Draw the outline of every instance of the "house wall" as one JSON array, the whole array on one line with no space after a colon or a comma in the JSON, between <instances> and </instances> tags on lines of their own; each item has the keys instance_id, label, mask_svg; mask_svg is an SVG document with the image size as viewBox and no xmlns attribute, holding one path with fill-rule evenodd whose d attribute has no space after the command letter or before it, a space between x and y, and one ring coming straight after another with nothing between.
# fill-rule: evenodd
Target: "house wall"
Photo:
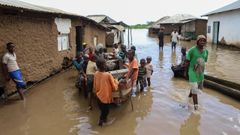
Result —
<instances>
[{"instance_id":1,"label":"house wall","mask_svg":"<svg viewBox=\"0 0 240 135\"><path fill-rule=\"evenodd\" d=\"M240 29L239 25L240 23L240 10L233 10L235 11L230 11L217 14L211 15L210 14L208 18L208 22L207 26L211 26L211 31L212 32L208 33L207 32L208 42L212 42L213 33L213 23L214 21L218 21L220 22L219 33L219 43L224 42L227 44L236 45L234 46L240 47L240 33L239 35Z\"/></svg>"},{"instance_id":2,"label":"house wall","mask_svg":"<svg viewBox=\"0 0 240 135\"><path fill-rule=\"evenodd\" d=\"M207 20L196 20L196 36L201 35L202 35L206 36L207 32Z\"/></svg>"},{"instance_id":3,"label":"house wall","mask_svg":"<svg viewBox=\"0 0 240 135\"><path fill-rule=\"evenodd\" d=\"M196 24L195 26L196 22L194 21L190 21L192 22L188 22L182 25L181 30L181 35L185 37L185 38L189 38L194 39L195 38L195 34L196 28L195 29Z\"/></svg>"},{"instance_id":4,"label":"house wall","mask_svg":"<svg viewBox=\"0 0 240 135\"><path fill-rule=\"evenodd\" d=\"M195 26L195 21L191 21L191 22L186 23L182 25L182 32L195 32L196 31Z\"/></svg>"},{"instance_id":5,"label":"house wall","mask_svg":"<svg viewBox=\"0 0 240 135\"><path fill-rule=\"evenodd\" d=\"M89 46L93 46L94 44L94 39L95 35L97 38L97 42L98 40L97 44L100 43L104 45L105 47L106 45L106 31L98 28L94 25L93 24L89 24L85 26L84 29L84 42L86 42Z\"/></svg>"},{"instance_id":6,"label":"house wall","mask_svg":"<svg viewBox=\"0 0 240 135\"><path fill-rule=\"evenodd\" d=\"M158 33L160 29L161 28L149 28L148 31L150 35L153 34L154 35L158 34Z\"/></svg>"},{"instance_id":7,"label":"house wall","mask_svg":"<svg viewBox=\"0 0 240 135\"><path fill-rule=\"evenodd\" d=\"M74 43L75 42L74 31L71 27L69 36L70 48L69 50L62 51L58 51L57 38L58 34L57 27L54 21L54 17L42 18L36 18L36 16L32 16L28 17L16 15L5 15L0 13L0 55L1 59L6 50L6 43L12 42L16 45L16 49L17 61L22 71L25 81L35 81L40 80L48 76L55 71L61 68L61 66L64 57L73 57L75 53L75 49L76 47ZM11 83L4 83L9 87ZM2 71L0 74L1 78L3 78ZM2 64L2 59L0 61ZM3 81L5 79L0 79Z\"/></svg>"},{"instance_id":8,"label":"house wall","mask_svg":"<svg viewBox=\"0 0 240 135\"><path fill-rule=\"evenodd\" d=\"M178 30L176 31L179 32L179 26L180 28L181 24L173 24L175 25L171 24L160 24L160 26L166 28L164 30L164 34L169 35L173 32L174 29Z\"/></svg>"},{"instance_id":9,"label":"house wall","mask_svg":"<svg viewBox=\"0 0 240 135\"><path fill-rule=\"evenodd\" d=\"M198 35L204 35L206 36L207 25L207 21L205 20L197 20L189 22L188 22L184 24L183 23L182 30L182 35L185 37L192 37L192 39L196 39Z\"/></svg>"}]
</instances>

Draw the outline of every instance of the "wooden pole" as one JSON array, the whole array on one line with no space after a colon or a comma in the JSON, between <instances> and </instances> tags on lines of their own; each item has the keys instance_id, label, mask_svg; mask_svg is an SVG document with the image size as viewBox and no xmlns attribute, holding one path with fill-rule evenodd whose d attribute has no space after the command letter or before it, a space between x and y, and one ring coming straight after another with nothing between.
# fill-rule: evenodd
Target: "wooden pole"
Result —
<instances>
[{"instance_id":1,"label":"wooden pole","mask_svg":"<svg viewBox=\"0 0 240 135\"><path fill-rule=\"evenodd\" d=\"M131 46L132 44L133 46L132 41L133 43L132 38L132 29L130 29L131 42Z\"/></svg>"},{"instance_id":2,"label":"wooden pole","mask_svg":"<svg viewBox=\"0 0 240 135\"><path fill-rule=\"evenodd\" d=\"M134 108L132 100L132 90L134 89L131 89L131 92L129 96L130 96L130 100L132 111L134 111Z\"/></svg>"},{"instance_id":3,"label":"wooden pole","mask_svg":"<svg viewBox=\"0 0 240 135\"><path fill-rule=\"evenodd\" d=\"M128 49L130 48L129 44L130 46L130 40L129 42L130 38L130 34L129 36L130 32L128 27Z\"/></svg>"}]
</instances>

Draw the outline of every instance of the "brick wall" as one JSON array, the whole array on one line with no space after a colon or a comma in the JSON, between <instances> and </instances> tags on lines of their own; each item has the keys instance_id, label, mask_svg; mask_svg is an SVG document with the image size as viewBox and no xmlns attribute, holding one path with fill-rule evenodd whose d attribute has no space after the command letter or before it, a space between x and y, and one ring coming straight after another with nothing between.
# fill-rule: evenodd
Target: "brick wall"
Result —
<instances>
[{"instance_id":1,"label":"brick wall","mask_svg":"<svg viewBox=\"0 0 240 135\"><path fill-rule=\"evenodd\" d=\"M65 56L69 57L73 57L75 54L75 30L73 27L69 36L70 38L70 49L68 50L59 52L57 49L57 39L58 33L56 25L54 22L54 18L43 18L29 17L6 15L0 15L0 57L2 58L3 54L7 51L5 46L7 42L12 42L16 45L16 49L17 61L22 71L24 77L26 81L33 81L40 80L48 76L53 71L61 68L61 64ZM3 76L0 72L1 78L3 82ZM8 83L5 85L9 85Z\"/></svg>"},{"instance_id":2,"label":"brick wall","mask_svg":"<svg viewBox=\"0 0 240 135\"><path fill-rule=\"evenodd\" d=\"M106 31L102 30L98 28L92 24L88 24L90 25L86 25L84 31L84 42L88 43L88 45L93 46L94 44L93 39L95 35L98 39L98 43L102 43L105 47L106 41Z\"/></svg>"}]
</instances>

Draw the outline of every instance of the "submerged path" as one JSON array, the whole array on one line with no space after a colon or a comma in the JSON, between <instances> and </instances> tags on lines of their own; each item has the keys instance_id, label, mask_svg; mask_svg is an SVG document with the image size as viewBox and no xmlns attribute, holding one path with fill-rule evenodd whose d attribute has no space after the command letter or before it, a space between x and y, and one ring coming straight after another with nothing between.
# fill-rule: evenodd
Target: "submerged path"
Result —
<instances>
[{"instance_id":1,"label":"submerged path","mask_svg":"<svg viewBox=\"0 0 240 135\"><path fill-rule=\"evenodd\" d=\"M97 126L99 111L95 103L93 110L89 112L86 110L87 106L87 102L83 97L79 95L74 85L77 72L72 69L56 76L49 80L44 82L31 90L26 96L26 101L13 100L7 105L0 105L0 128L1 134L6 135L68 135L66 134L75 135L125 135L189 135L240 135L240 106L239 102L210 89L204 89L199 98L200 110L195 112L192 107L184 108L181 105L185 103L185 99L189 90L188 82L184 80L174 78L170 67L172 63L176 63L180 58L180 51L178 47L176 53L172 53L169 43L166 45L163 53L159 53L156 39L147 37L145 30L133 31L134 39L139 59L144 57L153 56L154 73L152 79L152 88L147 92L140 94L134 99L133 97L134 111L131 111L131 105L127 103L117 108L110 109L110 118L116 119L112 124L102 128Z\"/></svg>"}]
</instances>

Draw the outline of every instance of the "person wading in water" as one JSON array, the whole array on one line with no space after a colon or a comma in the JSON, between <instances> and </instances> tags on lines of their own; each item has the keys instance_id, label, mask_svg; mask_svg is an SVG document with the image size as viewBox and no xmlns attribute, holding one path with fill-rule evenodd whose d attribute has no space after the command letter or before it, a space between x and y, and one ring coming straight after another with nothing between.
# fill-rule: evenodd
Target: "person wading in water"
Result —
<instances>
[{"instance_id":1,"label":"person wading in water","mask_svg":"<svg viewBox=\"0 0 240 135\"><path fill-rule=\"evenodd\" d=\"M158 32L159 46L159 51L161 48L163 52L164 40L164 28L162 27L160 27L160 31Z\"/></svg>"},{"instance_id":2,"label":"person wading in water","mask_svg":"<svg viewBox=\"0 0 240 135\"><path fill-rule=\"evenodd\" d=\"M198 98L197 94L203 89L204 73L205 66L205 62L207 62L208 58L208 50L205 48L206 44L206 37L203 35L199 35L197 38L197 45L192 47L188 52L186 58L186 67L188 67L188 72L189 80L191 87L190 93L189 94L189 98L193 97L194 109L197 110L198 108Z\"/></svg>"}]
</instances>

